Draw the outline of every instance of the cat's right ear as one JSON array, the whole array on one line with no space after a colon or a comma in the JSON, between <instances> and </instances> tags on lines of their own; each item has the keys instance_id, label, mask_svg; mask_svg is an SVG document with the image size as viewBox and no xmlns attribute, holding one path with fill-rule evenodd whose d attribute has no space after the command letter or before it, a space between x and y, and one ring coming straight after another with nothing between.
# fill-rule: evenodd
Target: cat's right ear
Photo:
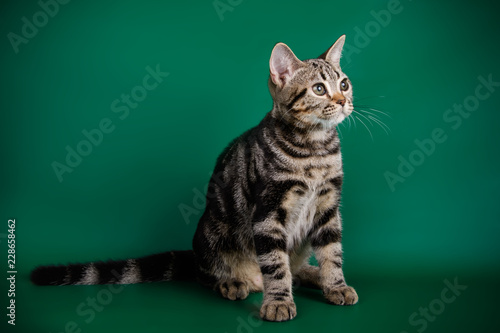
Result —
<instances>
[{"instance_id":1,"label":"cat's right ear","mask_svg":"<svg viewBox=\"0 0 500 333\"><path fill-rule=\"evenodd\" d=\"M273 49L270 60L270 71L271 79L275 85L281 88L288 82L293 75L296 70L301 66L302 62L298 59L287 45L283 43L277 43Z\"/></svg>"},{"instance_id":2,"label":"cat's right ear","mask_svg":"<svg viewBox=\"0 0 500 333\"><path fill-rule=\"evenodd\" d=\"M340 59L342 54L342 50L344 45L346 36L342 35L328 50L319 57L319 59L322 59L336 66L340 66Z\"/></svg>"}]
</instances>

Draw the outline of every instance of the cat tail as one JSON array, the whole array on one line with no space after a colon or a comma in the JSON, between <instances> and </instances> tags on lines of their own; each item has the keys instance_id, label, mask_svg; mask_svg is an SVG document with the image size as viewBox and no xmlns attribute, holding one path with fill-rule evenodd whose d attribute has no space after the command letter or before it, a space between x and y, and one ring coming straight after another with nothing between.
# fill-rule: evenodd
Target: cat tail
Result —
<instances>
[{"instance_id":1,"label":"cat tail","mask_svg":"<svg viewBox=\"0 0 500 333\"><path fill-rule=\"evenodd\" d=\"M117 261L112 260L104 262L93 262L82 264L59 265L39 266L32 271L30 277L32 282L36 285L49 285L53 286L62 285L86 285L109 284L131 284L149 282L180 280L196 280L196 259L193 250L187 251L171 251L147 256L136 259L121 260Z\"/></svg>"}]
</instances>

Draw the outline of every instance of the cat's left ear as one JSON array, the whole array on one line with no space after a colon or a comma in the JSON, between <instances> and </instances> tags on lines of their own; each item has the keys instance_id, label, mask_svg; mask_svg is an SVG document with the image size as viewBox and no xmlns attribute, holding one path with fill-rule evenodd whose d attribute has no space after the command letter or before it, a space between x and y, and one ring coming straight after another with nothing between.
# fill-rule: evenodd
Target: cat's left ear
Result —
<instances>
[{"instance_id":1,"label":"cat's left ear","mask_svg":"<svg viewBox=\"0 0 500 333\"><path fill-rule=\"evenodd\" d=\"M277 43L273 49L270 60L270 72L271 78L274 84L280 88L282 88L288 82L295 72L303 63L296 57L292 51L286 44L282 43Z\"/></svg>"},{"instance_id":2,"label":"cat's left ear","mask_svg":"<svg viewBox=\"0 0 500 333\"><path fill-rule=\"evenodd\" d=\"M328 50L319 57L319 59L322 59L336 66L339 66L343 47L345 42L345 35L342 35Z\"/></svg>"}]
</instances>

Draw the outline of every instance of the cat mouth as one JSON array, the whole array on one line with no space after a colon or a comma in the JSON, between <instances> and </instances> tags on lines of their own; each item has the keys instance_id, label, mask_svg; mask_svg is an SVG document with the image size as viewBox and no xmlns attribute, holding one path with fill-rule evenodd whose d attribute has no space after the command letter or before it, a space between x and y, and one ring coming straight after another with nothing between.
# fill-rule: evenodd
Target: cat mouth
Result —
<instances>
[{"instance_id":1,"label":"cat mouth","mask_svg":"<svg viewBox=\"0 0 500 333\"><path fill-rule=\"evenodd\" d=\"M347 118L350 114L351 113L347 110L342 110L344 109L341 110L328 112L328 113L324 112L319 116L316 117L319 119L323 122L327 122L333 124L339 124Z\"/></svg>"},{"instance_id":2,"label":"cat mouth","mask_svg":"<svg viewBox=\"0 0 500 333\"><path fill-rule=\"evenodd\" d=\"M343 121L351 114L352 110L349 108L341 106L337 106L331 105L326 107L325 107L321 113L321 114L316 116L319 121L323 123L334 124L336 125L341 123Z\"/></svg>"},{"instance_id":3,"label":"cat mouth","mask_svg":"<svg viewBox=\"0 0 500 333\"><path fill-rule=\"evenodd\" d=\"M323 115L328 116L330 116L338 112L337 108L334 106L330 106L326 107L323 111Z\"/></svg>"},{"instance_id":4,"label":"cat mouth","mask_svg":"<svg viewBox=\"0 0 500 333\"><path fill-rule=\"evenodd\" d=\"M344 108L342 107L339 108L334 106L327 106L323 111L320 117L319 118L326 120L330 120L333 118L337 117L341 114L344 114Z\"/></svg>"}]
</instances>

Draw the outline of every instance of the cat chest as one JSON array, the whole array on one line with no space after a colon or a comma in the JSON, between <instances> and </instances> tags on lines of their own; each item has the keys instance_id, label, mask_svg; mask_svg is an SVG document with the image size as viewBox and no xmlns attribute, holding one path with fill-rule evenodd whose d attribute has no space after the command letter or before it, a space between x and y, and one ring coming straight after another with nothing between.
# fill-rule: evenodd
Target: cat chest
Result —
<instances>
[{"instance_id":1,"label":"cat chest","mask_svg":"<svg viewBox=\"0 0 500 333\"><path fill-rule=\"evenodd\" d=\"M304 171L301 183L306 186L298 185L288 191L283 202L282 207L287 212L287 216L285 226L287 230L288 249L292 250L300 246L306 239L310 231L314 225L314 221L319 212L326 210L337 203L340 198L340 192L336 186L336 180L343 176L339 172L330 168L311 168Z\"/></svg>"}]
</instances>

